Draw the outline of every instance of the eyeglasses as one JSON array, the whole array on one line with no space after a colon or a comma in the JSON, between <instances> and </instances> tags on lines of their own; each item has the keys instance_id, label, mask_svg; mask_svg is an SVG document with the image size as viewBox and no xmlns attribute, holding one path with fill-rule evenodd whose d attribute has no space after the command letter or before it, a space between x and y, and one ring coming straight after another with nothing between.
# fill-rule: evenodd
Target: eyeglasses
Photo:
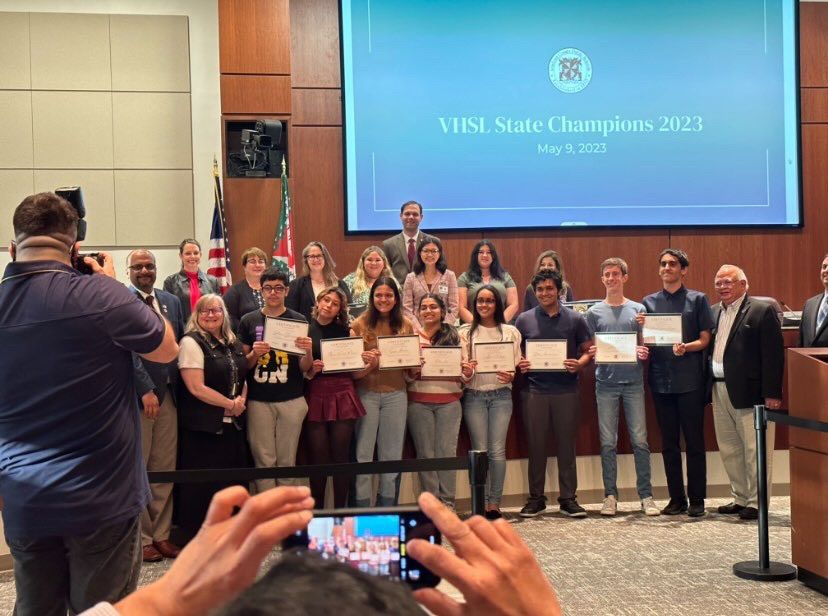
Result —
<instances>
[{"instance_id":1,"label":"eyeglasses","mask_svg":"<svg viewBox=\"0 0 828 616\"><path fill-rule=\"evenodd\" d=\"M436 249L422 249L424 250L420 250L421 254L434 255L440 254L440 251Z\"/></svg>"},{"instance_id":2,"label":"eyeglasses","mask_svg":"<svg viewBox=\"0 0 828 616\"><path fill-rule=\"evenodd\" d=\"M245 265L263 265L267 262L261 259L256 259L250 258L252 259L248 259Z\"/></svg>"},{"instance_id":3,"label":"eyeglasses","mask_svg":"<svg viewBox=\"0 0 828 616\"><path fill-rule=\"evenodd\" d=\"M320 254L310 254L306 256L306 260L319 260L324 259L324 255Z\"/></svg>"},{"instance_id":4,"label":"eyeglasses","mask_svg":"<svg viewBox=\"0 0 828 616\"><path fill-rule=\"evenodd\" d=\"M721 281L716 281L714 284L714 288L728 288L733 287L736 283L736 281L730 280L719 280Z\"/></svg>"},{"instance_id":5,"label":"eyeglasses","mask_svg":"<svg viewBox=\"0 0 828 616\"><path fill-rule=\"evenodd\" d=\"M134 272L138 272L144 269L151 272L156 270L156 265L152 263L148 264L137 264L128 266L128 270L129 269Z\"/></svg>"},{"instance_id":6,"label":"eyeglasses","mask_svg":"<svg viewBox=\"0 0 828 616\"><path fill-rule=\"evenodd\" d=\"M275 285L277 286L269 285L262 285L261 289L263 293L282 293L286 291L286 287L281 285Z\"/></svg>"},{"instance_id":7,"label":"eyeglasses","mask_svg":"<svg viewBox=\"0 0 828 616\"><path fill-rule=\"evenodd\" d=\"M213 316L223 315L223 311L222 308L205 308L207 309L202 309L198 311L200 315L208 316L209 315L215 315Z\"/></svg>"}]
</instances>

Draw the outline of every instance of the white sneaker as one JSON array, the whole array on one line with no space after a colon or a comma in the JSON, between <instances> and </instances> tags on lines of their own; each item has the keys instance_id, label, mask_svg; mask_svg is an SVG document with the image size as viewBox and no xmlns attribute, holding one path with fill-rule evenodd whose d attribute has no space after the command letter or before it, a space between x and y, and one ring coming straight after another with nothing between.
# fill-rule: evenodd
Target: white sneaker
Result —
<instances>
[{"instance_id":1,"label":"white sneaker","mask_svg":"<svg viewBox=\"0 0 828 616\"><path fill-rule=\"evenodd\" d=\"M657 516L661 514L660 509L656 505L652 497L648 497L641 500L641 510L648 516Z\"/></svg>"},{"instance_id":2,"label":"white sneaker","mask_svg":"<svg viewBox=\"0 0 828 616\"><path fill-rule=\"evenodd\" d=\"M602 508L599 514L606 516L615 516L617 512L617 501L616 497L612 495L607 495L604 500Z\"/></svg>"}]
</instances>

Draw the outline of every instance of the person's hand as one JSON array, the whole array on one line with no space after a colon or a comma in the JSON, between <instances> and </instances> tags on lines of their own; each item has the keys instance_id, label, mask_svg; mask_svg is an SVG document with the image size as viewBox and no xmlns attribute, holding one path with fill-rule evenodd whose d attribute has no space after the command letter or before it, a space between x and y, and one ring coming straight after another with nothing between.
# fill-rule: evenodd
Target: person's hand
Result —
<instances>
[{"instance_id":1,"label":"person's hand","mask_svg":"<svg viewBox=\"0 0 828 616\"><path fill-rule=\"evenodd\" d=\"M765 405L767 409L773 410L777 410L781 408L782 403L782 399L770 398L765 398Z\"/></svg>"},{"instance_id":2,"label":"person's hand","mask_svg":"<svg viewBox=\"0 0 828 616\"><path fill-rule=\"evenodd\" d=\"M279 541L306 527L312 516L311 512L314 502L306 486L277 487L251 497L245 489L238 485L218 492L213 498L203 525L193 540L182 550L167 573L157 581L133 593L114 606L122 616L154 614L174 614L178 616L192 616L210 613L231 600L254 582L262 562ZM237 515L233 515L235 507L240 509Z\"/></svg>"},{"instance_id":3,"label":"person's hand","mask_svg":"<svg viewBox=\"0 0 828 616\"><path fill-rule=\"evenodd\" d=\"M476 362L462 361L461 364L461 371L464 378L467 380L473 378Z\"/></svg>"},{"instance_id":4,"label":"person's hand","mask_svg":"<svg viewBox=\"0 0 828 616\"><path fill-rule=\"evenodd\" d=\"M674 355L679 357L683 356L687 352L686 348L686 344L682 342L683 343L677 343L673 345L673 351Z\"/></svg>"},{"instance_id":5,"label":"person's hand","mask_svg":"<svg viewBox=\"0 0 828 616\"><path fill-rule=\"evenodd\" d=\"M531 363L525 357L521 357L520 361L518 362L517 367L520 371L523 374L527 373L531 367Z\"/></svg>"},{"instance_id":6,"label":"person's hand","mask_svg":"<svg viewBox=\"0 0 828 616\"><path fill-rule=\"evenodd\" d=\"M642 361L646 360L649 356L649 347L641 345L636 347L636 354L638 359Z\"/></svg>"},{"instance_id":7,"label":"person's hand","mask_svg":"<svg viewBox=\"0 0 828 616\"><path fill-rule=\"evenodd\" d=\"M324 364L322 360L314 360L311 367L308 372L308 377L313 378L317 374L322 372L324 368Z\"/></svg>"},{"instance_id":8,"label":"person's hand","mask_svg":"<svg viewBox=\"0 0 828 616\"><path fill-rule=\"evenodd\" d=\"M256 358L260 358L269 352L271 348L268 342L262 341L255 341L252 346L252 350Z\"/></svg>"},{"instance_id":9,"label":"person's hand","mask_svg":"<svg viewBox=\"0 0 828 616\"><path fill-rule=\"evenodd\" d=\"M497 371L496 376L498 383L507 384L513 381L515 376L515 372L503 371Z\"/></svg>"},{"instance_id":10,"label":"person's hand","mask_svg":"<svg viewBox=\"0 0 828 616\"><path fill-rule=\"evenodd\" d=\"M592 358L594 358L597 352L597 346L595 345L590 345L587 349L587 354Z\"/></svg>"},{"instance_id":11,"label":"person's hand","mask_svg":"<svg viewBox=\"0 0 828 616\"><path fill-rule=\"evenodd\" d=\"M295 345L299 348L303 350L307 353L310 353L312 349L312 339L309 337L297 337L295 340Z\"/></svg>"},{"instance_id":12,"label":"person's hand","mask_svg":"<svg viewBox=\"0 0 828 616\"><path fill-rule=\"evenodd\" d=\"M418 499L421 508L454 548L454 553L421 539L413 539L407 543L408 552L412 557L456 587L463 595L466 603L460 603L433 587L414 591L415 599L436 616L457 616L482 614L506 616L530 614L540 616L559 616L561 612L555 592L529 549L509 523L501 519L492 523L479 516L474 516L463 522L429 493L422 493Z\"/></svg>"},{"instance_id":13,"label":"person's hand","mask_svg":"<svg viewBox=\"0 0 828 616\"><path fill-rule=\"evenodd\" d=\"M365 365L373 369L378 368L380 352L377 348L362 352L362 359Z\"/></svg>"},{"instance_id":14,"label":"person's hand","mask_svg":"<svg viewBox=\"0 0 828 616\"><path fill-rule=\"evenodd\" d=\"M84 257L83 260L92 270L93 274L106 275L116 280L116 274L112 257L110 253L99 250L98 254L104 258L104 263L102 267L95 258L89 257Z\"/></svg>"},{"instance_id":15,"label":"person's hand","mask_svg":"<svg viewBox=\"0 0 828 616\"><path fill-rule=\"evenodd\" d=\"M645 322L646 313L641 312L636 314L635 318L638 324L643 326Z\"/></svg>"},{"instance_id":16,"label":"person's hand","mask_svg":"<svg viewBox=\"0 0 828 616\"><path fill-rule=\"evenodd\" d=\"M234 400L234 405L232 411L232 415L236 417L240 415L245 411L246 407L246 397L239 395Z\"/></svg>"},{"instance_id":17,"label":"person's hand","mask_svg":"<svg viewBox=\"0 0 828 616\"><path fill-rule=\"evenodd\" d=\"M578 359L568 358L563 360L563 365L567 372L572 373L577 373L582 367L582 366Z\"/></svg>"},{"instance_id":18,"label":"person's hand","mask_svg":"<svg viewBox=\"0 0 828 616\"><path fill-rule=\"evenodd\" d=\"M143 413L147 419L154 420L157 418L160 408L160 403L156 394L152 389L142 396Z\"/></svg>"}]
</instances>

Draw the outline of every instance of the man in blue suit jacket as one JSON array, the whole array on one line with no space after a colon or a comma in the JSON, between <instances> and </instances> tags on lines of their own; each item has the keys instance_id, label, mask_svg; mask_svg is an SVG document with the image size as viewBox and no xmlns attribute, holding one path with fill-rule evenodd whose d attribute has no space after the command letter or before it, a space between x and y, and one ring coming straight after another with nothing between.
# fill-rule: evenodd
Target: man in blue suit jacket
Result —
<instances>
[{"instance_id":1,"label":"man in blue suit jacket","mask_svg":"<svg viewBox=\"0 0 828 616\"><path fill-rule=\"evenodd\" d=\"M167 364L149 361L133 354L136 388L142 410L142 446L143 458L148 471L175 470L177 446L177 416L175 394L179 376L176 360ZM130 253L127 260L129 278L137 298L164 316L172 325L178 341L183 334L184 325L180 300L170 293L154 288L157 273L154 255L149 250L139 249ZM152 499L141 517L143 556L144 562L156 562L164 557L175 558L180 549L169 541L172 513L172 484L151 484Z\"/></svg>"}]
</instances>

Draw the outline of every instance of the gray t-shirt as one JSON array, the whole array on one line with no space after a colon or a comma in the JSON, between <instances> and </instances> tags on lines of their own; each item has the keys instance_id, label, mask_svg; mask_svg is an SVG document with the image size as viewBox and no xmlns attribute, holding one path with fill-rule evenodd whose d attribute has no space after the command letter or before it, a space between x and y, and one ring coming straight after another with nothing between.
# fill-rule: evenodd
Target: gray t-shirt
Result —
<instances>
[{"instance_id":1,"label":"gray t-shirt","mask_svg":"<svg viewBox=\"0 0 828 616\"><path fill-rule=\"evenodd\" d=\"M597 332L639 332L640 328L636 320L636 314L647 311L643 305L635 301L627 300L624 304L617 306L611 306L604 301L594 304L588 311L586 315L587 323L593 336ZM603 364L596 367L596 380L613 384L628 384L643 383L643 374L642 363L639 359L636 364Z\"/></svg>"},{"instance_id":2,"label":"gray t-shirt","mask_svg":"<svg viewBox=\"0 0 828 616\"><path fill-rule=\"evenodd\" d=\"M505 310L506 304L507 289L517 286L508 272L504 272L504 276L502 280L492 278L489 283L485 283L481 281L474 282L470 280L466 271L457 278L457 285L468 289L467 305L466 308L473 312L475 297L478 289L485 284L490 284L494 288L499 292Z\"/></svg>"}]
</instances>

